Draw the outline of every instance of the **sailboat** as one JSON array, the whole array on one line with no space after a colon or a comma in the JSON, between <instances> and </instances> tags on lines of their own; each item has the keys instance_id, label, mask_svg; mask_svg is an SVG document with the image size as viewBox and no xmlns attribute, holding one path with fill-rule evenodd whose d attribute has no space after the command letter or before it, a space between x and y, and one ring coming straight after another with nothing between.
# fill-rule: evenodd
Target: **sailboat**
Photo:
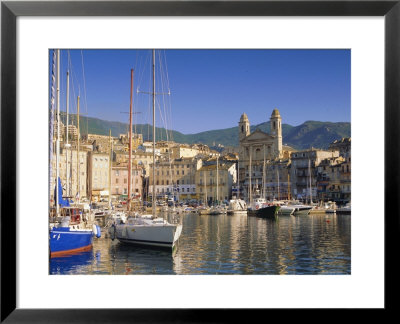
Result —
<instances>
[{"instance_id":1,"label":"sailboat","mask_svg":"<svg viewBox=\"0 0 400 324\"><path fill-rule=\"evenodd\" d=\"M211 207L210 211L209 212L210 215L215 215L226 214L227 212L225 205L224 206L219 203L219 162L218 157L217 155L216 175L217 179L216 184L217 193L216 191L216 198L217 204Z\"/></svg>"},{"instance_id":2,"label":"sailboat","mask_svg":"<svg viewBox=\"0 0 400 324\"><path fill-rule=\"evenodd\" d=\"M236 214L247 215L247 205L245 201L241 199L240 198L240 194L239 175L239 162L238 160L237 180L237 197L232 197L234 198L229 201L229 203L227 211L228 214Z\"/></svg>"},{"instance_id":3,"label":"sailboat","mask_svg":"<svg viewBox=\"0 0 400 324\"><path fill-rule=\"evenodd\" d=\"M204 206L198 208L198 213L201 215L208 215L210 211L210 208L208 207L207 196L206 178L206 171L203 171L204 177Z\"/></svg>"},{"instance_id":4,"label":"sailboat","mask_svg":"<svg viewBox=\"0 0 400 324\"><path fill-rule=\"evenodd\" d=\"M296 204L290 205L295 208L294 213L293 215L296 216L309 215L311 211L314 207L312 204L312 199L311 174L310 159L308 165L309 179L309 183L310 205L304 204Z\"/></svg>"},{"instance_id":5,"label":"sailboat","mask_svg":"<svg viewBox=\"0 0 400 324\"><path fill-rule=\"evenodd\" d=\"M54 193L55 208L50 209L50 215L53 220L49 229L49 249L51 258L58 257L79 252L91 250L93 242L93 235L100 237L101 233L98 224L89 229L83 221L83 212L82 208L70 206L69 201L62 197L63 190L59 173L60 139L60 112L59 79L60 55L59 50L53 52L52 88L51 109L50 134L50 158L53 157L53 122L54 102L54 65L55 57L57 57L57 81L56 85L57 89L57 116L56 114L57 124L56 153L56 181ZM50 176L52 171L50 166Z\"/></svg>"},{"instance_id":6,"label":"sailboat","mask_svg":"<svg viewBox=\"0 0 400 324\"><path fill-rule=\"evenodd\" d=\"M150 246L164 248L171 248L173 249L178 241L182 231L182 224L171 224L162 217L157 217L156 213L155 166L155 97L156 93L155 86L155 50L152 50L152 57L153 79L153 90L152 94L153 98L153 162L152 205L152 214L141 214L135 213L127 218L126 223L113 224L110 230L110 235L112 240L116 238L121 242L135 245ZM132 111L133 72L131 69L131 106L130 110ZM132 132L132 126L130 123L130 135ZM131 168L131 163L129 163L129 168Z\"/></svg>"},{"instance_id":7,"label":"sailboat","mask_svg":"<svg viewBox=\"0 0 400 324\"><path fill-rule=\"evenodd\" d=\"M265 157L265 146L264 149L264 156L263 169L263 173L262 196L259 192L259 189L256 190L257 196L254 200L252 197L251 178L251 164L252 160L250 151L249 172L249 179L250 187L249 191L250 195L250 204L248 207L248 214L251 215L261 217L276 217L277 213L280 208L280 206L273 204L268 203L265 198L265 167L266 169L265 162L266 164ZM257 188L257 183L256 186Z\"/></svg>"}]
</instances>

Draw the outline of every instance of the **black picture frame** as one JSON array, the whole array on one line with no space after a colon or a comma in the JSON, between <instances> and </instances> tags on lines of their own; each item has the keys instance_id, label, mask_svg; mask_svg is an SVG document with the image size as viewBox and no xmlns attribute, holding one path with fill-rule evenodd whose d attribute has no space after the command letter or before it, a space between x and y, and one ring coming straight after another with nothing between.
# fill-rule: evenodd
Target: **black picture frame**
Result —
<instances>
[{"instance_id":1,"label":"black picture frame","mask_svg":"<svg viewBox=\"0 0 400 324\"><path fill-rule=\"evenodd\" d=\"M397 210L393 207L399 200L399 146L400 60L400 0L388 1L320 1L262 1L255 1L87 1L1 1L1 8L1 242L1 322L10 323L82 323L96 322L105 323L111 322L122 323L134 322L138 323L159 322L167 323L234 322L239 319L238 315L245 315L251 322L259 316L265 316L264 310L248 309L213 309L210 315L210 310L198 309L28 309L17 309L16 304L17 297L16 290L16 188L16 165L17 161L16 150L16 44L17 40L16 19L20 16L383 16L385 20L385 160L385 296L385 310L392 310L395 305L398 280L393 263L398 255L397 251L389 252L392 247L391 239L398 238L400 224Z\"/></svg>"}]
</instances>

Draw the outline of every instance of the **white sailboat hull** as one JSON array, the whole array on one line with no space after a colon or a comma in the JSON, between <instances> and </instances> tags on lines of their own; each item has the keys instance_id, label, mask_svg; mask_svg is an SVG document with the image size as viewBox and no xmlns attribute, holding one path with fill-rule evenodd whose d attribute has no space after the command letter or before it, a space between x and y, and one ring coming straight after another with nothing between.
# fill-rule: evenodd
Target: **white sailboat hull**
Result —
<instances>
[{"instance_id":1,"label":"white sailboat hull","mask_svg":"<svg viewBox=\"0 0 400 324\"><path fill-rule=\"evenodd\" d=\"M116 226L116 231L115 236L120 242L138 245L161 247L169 248L173 248L180 236L182 229L182 225L168 224L164 224L122 224Z\"/></svg>"},{"instance_id":2,"label":"white sailboat hull","mask_svg":"<svg viewBox=\"0 0 400 324\"><path fill-rule=\"evenodd\" d=\"M304 205L294 205L293 207L295 208L294 213L295 216L305 215L309 215L311 210L313 209L313 207Z\"/></svg>"},{"instance_id":3,"label":"white sailboat hull","mask_svg":"<svg viewBox=\"0 0 400 324\"><path fill-rule=\"evenodd\" d=\"M294 207L282 206L281 206L278 212L278 215L285 216L290 216L294 213L295 209Z\"/></svg>"}]
</instances>

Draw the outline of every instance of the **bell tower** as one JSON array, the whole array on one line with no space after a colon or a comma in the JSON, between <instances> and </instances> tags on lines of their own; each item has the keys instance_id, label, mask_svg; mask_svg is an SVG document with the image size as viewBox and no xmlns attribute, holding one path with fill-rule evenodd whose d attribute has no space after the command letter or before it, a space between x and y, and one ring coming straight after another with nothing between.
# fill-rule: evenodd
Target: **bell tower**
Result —
<instances>
[{"instance_id":1,"label":"bell tower","mask_svg":"<svg viewBox=\"0 0 400 324\"><path fill-rule=\"evenodd\" d=\"M250 123L246 114L247 113L243 113L240 119L239 124L239 142L250 134Z\"/></svg>"},{"instance_id":2,"label":"bell tower","mask_svg":"<svg viewBox=\"0 0 400 324\"><path fill-rule=\"evenodd\" d=\"M282 120L279 111L275 108L272 113L270 119L270 123L271 135L276 137L275 138L275 154L278 158L282 156L282 123L281 125Z\"/></svg>"}]
</instances>

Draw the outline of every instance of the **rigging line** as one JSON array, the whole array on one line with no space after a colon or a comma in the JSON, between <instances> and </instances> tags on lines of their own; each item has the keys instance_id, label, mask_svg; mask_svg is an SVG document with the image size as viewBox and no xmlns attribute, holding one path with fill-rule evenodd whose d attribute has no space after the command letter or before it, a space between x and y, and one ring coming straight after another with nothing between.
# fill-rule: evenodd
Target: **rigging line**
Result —
<instances>
[{"instance_id":1,"label":"rigging line","mask_svg":"<svg viewBox=\"0 0 400 324\"><path fill-rule=\"evenodd\" d=\"M166 82L168 89L168 93L170 93L170 85L169 78L167 61L166 56L166 52L164 49L164 57L163 55L164 60L165 74ZM168 100L168 109L169 107L168 113L169 111L170 124L171 128L170 129L170 134L171 140L173 140L173 136L172 117L172 110L171 99L169 95Z\"/></svg>"},{"instance_id":2,"label":"rigging line","mask_svg":"<svg viewBox=\"0 0 400 324\"><path fill-rule=\"evenodd\" d=\"M151 56L149 55L140 55L138 54L142 51L139 50L135 53L137 53L137 62L135 66L137 72L135 73L137 77L137 91L139 94L139 90L144 81L144 75L147 70L145 67L147 66L147 62L151 62ZM143 123L140 128L140 131L143 135L144 128L147 126ZM139 101L139 97L138 97L136 106L140 106L139 102L141 102L145 100L141 100ZM147 112L146 112L143 120L146 121L148 118ZM150 130L148 124L148 132L148 134ZM148 135L147 139L149 137L149 133Z\"/></svg>"},{"instance_id":3,"label":"rigging line","mask_svg":"<svg viewBox=\"0 0 400 324\"><path fill-rule=\"evenodd\" d=\"M161 53L159 50L158 55L159 66L160 74L159 72L160 77L161 91L162 94L164 93L164 86L163 71L163 67L161 61ZM167 142L168 140L168 130L166 116L165 104L164 95L162 95L164 109L163 108L164 114L164 125L166 134ZM161 110L161 103L160 106L160 115L162 122L163 120L163 118Z\"/></svg>"},{"instance_id":4,"label":"rigging line","mask_svg":"<svg viewBox=\"0 0 400 324\"><path fill-rule=\"evenodd\" d=\"M164 94L163 98L165 119L166 125L167 140L173 140L172 121L171 107L170 92L169 81L167 77L167 69L165 49L163 52L163 57L161 57L161 52L160 55L160 66L162 70L161 73L162 78L163 76L162 85L162 93ZM164 89L164 84L166 85L167 91L165 90ZM162 61L162 58L164 58L164 61ZM164 97L167 96L167 98Z\"/></svg>"},{"instance_id":5,"label":"rigging line","mask_svg":"<svg viewBox=\"0 0 400 324\"><path fill-rule=\"evenodd\" d=\"M77 81L75 82L79 84L79 81L78 83L77 78L75 72L73 68L71 56L69 57L70 71L70 80L72 88L73 98L73 104L71 108L72 108L75 113L75 115L73 119L71 115L71 120L73 124L74 120L75 117L75 122L77 125L77 120L76 116L77 110L77 95L76 95L74 79ZM68 51L69 53L69 50Z\"/></svg>"},{"instance_id":6,"label":"rigging line","mask_svg":"<svg viewBox=\"0 0 400 324\"><path fill-rule=\"evenodd\" d=\"M88 114L87 107L87 100L86 85L85 76L84 63L83 56L83 52L81 49L82 70L83 78L84 93L85 105L86 114ZM86 117L86 124L87 138L88 136L88 117Z\"/></svg>"},{"instance_id":7,"label":"rigging line","mask_svg":"<svg viewBox=\"0 0 400 324\"><path fill-rule=\"evenodd\" d=\"M168 90L168 94L169 92L169 85L168 81L166 77L166 66L165 61L161 60L165 57L165 50L159 52L160 71L160 75L162 80L162 93L167 93L164 89L164 84ZM164 102L163 100L164 106L164 112L167 125L171 125L169 123L169 118L168 112L166 108L167 105L168 107L168 99L166 100L164 96ZM168 133L168 132L172 132L170 128L166 127L167 137L170 137Z\"/></svg>"}]
</instances>

